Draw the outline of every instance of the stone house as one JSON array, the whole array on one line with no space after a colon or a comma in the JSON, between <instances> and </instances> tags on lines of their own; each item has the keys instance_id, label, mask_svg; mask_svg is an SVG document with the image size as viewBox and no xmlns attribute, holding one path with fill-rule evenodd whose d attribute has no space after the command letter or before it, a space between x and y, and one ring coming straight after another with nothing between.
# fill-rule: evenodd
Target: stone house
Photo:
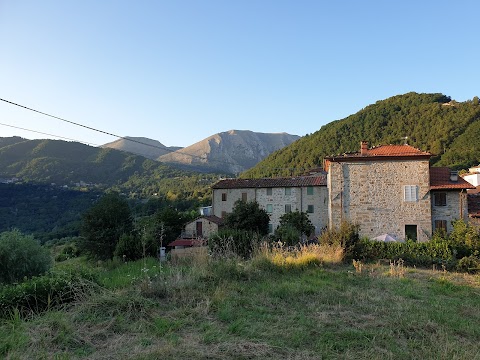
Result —
<instances>
[{"instance_id":1,"label":"stone house","mask_svg":"<svg viewBox=\"0 0 480 360\"><path fill-rule=\"evenodd\" d=\"M201 238L208 239L212 234L217 232L223 225L223 219L213 215L205 215L199 217L185 225L182 237L187 238Z\"/></svg>"},{"instance_id":2,"label":"stone house","mask_svg":"<svg viewBox=\"0 0 480 360\"><path fill-rule=\"evenodd\" d=\"M467 217L466 189L472 188L469 184L455 174L451 174L448 168L430 168L429 161L431 154L407 145L386 145L368 149L368 142L361 142L361 152L329 157L324 158L324 166L327 174L329 228L337 227L344 220L360 225L360 235L372 238L387 233L394 235L399 239L408 238L424 242L430 239L434 230L440 227L450 232L452 220Z\"/></svg>"},{"instance_id":3,"label":"stone house","mask_svg":"<svg viewBox=\"0 0 480 360\"><path fill-rule=\"evenodd\" d=\"M315 233L319 234L322 228L326 227L328 222L327 205L328 193L326 185L326 177L324 173L318 174L311 176L304 176L288 178L239 179L228 179L222 180L213 185L212 205L214 215L221 218L232 211L236 201L256 201L260 207L266 210L270 217L269 232L273 233L280 223L280 218L283 214L297 210L307 213L311 222L315 227Z\"/></svg>"}]
</instances>

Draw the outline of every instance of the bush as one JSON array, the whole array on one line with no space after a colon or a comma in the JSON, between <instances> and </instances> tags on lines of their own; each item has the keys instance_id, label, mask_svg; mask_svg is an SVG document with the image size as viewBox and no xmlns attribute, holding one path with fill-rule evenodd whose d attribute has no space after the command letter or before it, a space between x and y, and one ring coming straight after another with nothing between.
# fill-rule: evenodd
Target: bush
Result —
<instances>
[{"instance_id":1,"label":"bush","mask_svg":"<svg viewBox=\"0 0 480 360\"><path fill-rule=\"evenodd\" d=\"M24 235L18 230L0 233L0 283L12 283L17 282L27 277L27 278L45 273L52 266L52 260L49 250L43 247L30 236Z\"/></svg>"},{"instance_id":2,"label":"bush","mask_svg":"<svg viewBox=\"0 0 480 360\"><path fill-rule=\"evenodd\" d=\"M70 302L85 294L91 287L92 282L98 283L96 273L84 268L76 268L68 272L62 271L58 271L52 272L40 277L34 277L18 285L7 285L0 288L0 317L7 317L17 309L22 316L26 316L34 313L38 313L56 306Z\"/></svg>"},{"instance_id":3,"label":"bush","mask_svg":"<svg viewBox=\"0 0 480 360\"><path fill-rule=\"evenodd\" d=\"M128 260L136 260L141 258L143 251L141 242L138 238L131 234L123 234L120 238L119 242L117 244L115 249L114 256Z\"/></svg>"},{"instance_id":4,"label":"bush","mask_svg":"<svg viewBox=\"0 0 480 360\"><path fill-rule=\"evenodd\" d=\"M343 221L338 229L331 229L326 231L320 236L319 240L320 244L340 246L344 249L345 260L349 261L354 258L356 258L355 250L357 245L360 240L359 235L359 227L360 226Z\"/></svg>"},{"instance_id":5,"label":"bush","mask_svg":"<svg viewBox=\"0 0 480 360\"><path fill-rule=\"evenodd\" d=\"M80 251L78 249L75 244L71 243L69 244L64 246L59 254L55 257L55 261L58 262L66 261L66 260L78 257L80 255Z\"/></svg>"},{"instance_id":6,"label":"bush","mask_svg":"<svg viewBox=\"0 0 480 360\"><path fill-rule=\"evenodd\" d=\"M410 241L404 243L398 242L383 242L366 239L361 239L354 247L352 254L355 259L360 259L365 261L369 261L382 259L397 260L402 259L410 265L428 266L434 264L451 264L454 260L453 250L447 241L432 241L421 243Z\"/></svg>"},{"instance_id":7,"label":"bush","mask_svg":"<svg viewBox=\"0 0 480 360\"><path fill-rule=\"evenodd\" d=\"M458 271L471 273L475 273L480 272L480 259L474 255L470 255L470 256L461 258L458 263L456 268Z\"/></svg>"},{"instance_id":8,"label":"bush","mask_svg":"<svg viewBox=\"0 0 480 360\"><path fill-rule=\"evenodd\" d=\"M275 230L275 234L274 236L276 240L279 240L287 246L293 246L299 244L299 243L301 239L301 235L300 231L296 228L290 225L282 225L284 226L280 226Z\"/></svg>"},{"instance_id":9,"label":"bush","mask_svg":"<svg viewBox=\"0 0 480 360\"><path fill-rule=\"evenodd\" d=\"M231 229L224 229L213 235L209 238L208 243L212 256L221 258L224 257L231 257L232 255L239 256L246 259L251 257L254 249L258 246L261 240L260 236L257 233L250 231Z\"/></svg>"}]
</instances>

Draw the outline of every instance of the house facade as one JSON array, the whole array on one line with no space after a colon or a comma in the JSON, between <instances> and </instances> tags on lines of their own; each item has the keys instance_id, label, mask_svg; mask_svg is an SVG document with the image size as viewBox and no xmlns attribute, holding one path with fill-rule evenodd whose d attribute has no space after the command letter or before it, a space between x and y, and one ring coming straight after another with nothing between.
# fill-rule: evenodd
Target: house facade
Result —
<instances>
[{"instance_id":1,"label":"house facade","mask_svg":"<svg viewBox=\"0 0 480 360\"><path fill-rule=\"evenodd\" d=\"M185 225L184 232L182 233L182 237L187 238L199 238L208 239L212 234L217 232L223 225L223 219L216 216L210 215L204 216L199 217Z\"/></svg>"},{"instance_id":2,"label":"house facade","mask_svg":"<svg viewBox=\"0 0 480 360\"><path fill-rule=\"evenodd\" d=\"M430 239L434 230L440 228L451 231L451 220L467 217L466 189L472 187L461 178L452 176L448 168L430 168L429 161L431 154L407 145L386 145L368 149L368 142L361 142L361 152L325 158L324 168L328 171L327 182L329 191L328 198L329 228L337 227L344 220L360 226L360 235L372 238L387 233L391 234L400 239L409 238L418 241L426 241Z\"/></svg>"},{"instance_id":3,"label":"house facade","mask_svg":"<svg viewBox=\"0 0 480 360\"><path fill-rule=\"evenodd\" d=\"M317 174L313 176L307 176L288 178L240 179L227 179L219 181L212 187L213 193L212 197L213 214L218 217L223 218L233 210L235 202L239 200L248 202L256 201L262 209L266 210L270 217L269 232L273 233L280 223L281 216L288 212L299 211L307 213L310 220L315 227L315 233L318 234L328 224L327 203L328 194L325 174Z\"/></svg>"}]
</instances>

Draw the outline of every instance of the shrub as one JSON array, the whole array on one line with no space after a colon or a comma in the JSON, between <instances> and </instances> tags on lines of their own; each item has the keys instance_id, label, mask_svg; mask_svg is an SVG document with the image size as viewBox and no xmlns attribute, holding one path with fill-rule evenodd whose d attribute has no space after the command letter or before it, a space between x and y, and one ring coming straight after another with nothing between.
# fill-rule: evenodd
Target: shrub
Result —
<instances>
[{"instance_id":1,"label":"shrub","mask_svg":"<svg viewBox=\"0 0 480 360\"><path fill-rule=\"evenodd\" d=\"M478 229L472 225L462 220L457 220L453 222L453 230L449 236L448 239L451 245L455 250L458 258L467 257L471 255L476 251L480 251L480 235Z\"/></svg>"},{"instance_id":2,"label":"shrub","mask_svg":"<svg viewBox=\"0 0 480 360\"><path fill-rule=\"evenodd\" d=\"M458 263L456 268L458 271L471 273L475 273L480 272L480 259L474 255L470 255L470 256L461 258Z\"/></svg>"},{"instance_id":3,"label":"shrub","mask_svg":"<svg viewBox=\"0 0 480 360\"><path fill-rule=\"evenodd\" d=\"M0 317L7 317L12 313L17 311L24 316L34 313L38 313L53 307L70 302L85 294L87 290L92 288L92 283L98 283L96 273L84 268L76 268L68 272L64 271L55 271L39 277L34 277L20 284L14 285L7 285L0 288Z\"/></svg>"},{"instance_id":4,"label":"shrub","mask_svg":"<svg viewBox=\"0 0 480 360\"><path fill-rule=\"evenodd\" d=\"M268 226L270 218L266 210L260 208L259 204L255 201L251 202L247 202L240 200L235 202L232 212L227 215L225 220L225 224L227 228L248 231L254 231L262 235L267 235L269 231Z\"/></svg>"},{"instance_id":5,"label":"shrub","mask_svg":"<svg viewBox=\"0 0 480 360\"><path fill-rule=\"evenodd\" d=\"M43 247L30 236L24 235L18 230L0 233L0 283L11 283L19 281L26 277L27 278L45 273L52 266L52 260L49 250Z\"/></svg>"},{"instance_id":6,"label":"shrub","mask_svg":"<svg viewBox=\"0 0 480 360\"><path fill-rule=\"evenodd\" d=\"M326 231L320 236L319 240L320 244L333 245L341 246L344 250L345 260L351 261L350 260L356 257L355 251L357 244L360 240L359 235L359 227L358 225L343 221L339 228L331 229Z\"/></svg>"},{"instance_id":7,"label":"shrub","mask_svg":"<svg viewBox=\"0 0 480 360\"><path fill-rule=\"evenodd\" d=\"M239 256L246 259L251 257L254 249L259 245L261 239L257 233L250 231L231 229L223 229L209 238L208 243L212 256L217 257L224 257Z\"/></svg>"},{"instance_id":8,"label":"shrub","mask_svg":"<svg viewBox=\"0 0 480 360\"><path fill-rule=\"evenodd\" d=\"M64 246L59 254L55 257L55 261L60 262L77 257L80 255L80 251L78 249L75 244L70 243L70 244Z\"/></svg>"},{"instance_id":9,"label":"shrub","mask_svg":"<svg viewBox=\"0 0 480 360\"><path fill-rule=\"evenodd\" d=\"M421 243L410 241L404 243L398 242L383 242L366 239L361 239L354 247L352 254L354 258L369 261L381 259L397 260L402 259L407 263L411 265L415 265L426 266L434 264L448 264L454 261L453 250L447 241L433 241Z\"/></svg>"},{"instance_id":10,"label":"shrub","mask_svg":"<svg viewBox=\"0 0 480 360\"><path fill-rule=\"evenodd\" d=\"M138 238L131 234L123 234L120 238L119 242L117 244L115 249L114 256L128 260L136 260L141 258L143 253L141 241Z\"/></svg>"},{"instance_id":11,"label":"shrub","mask_svg":"<svg viewBox=\"0 0 480 360\"><path fill-rule=\"evenodd\" d=\"M301 236L301 235L300 231L296 228L290 225L282 225L284 226L279 226L275 231L275 235L274 235L276 240L280 240L283 243L288 246L292 246L296 245L300 242Z\"/></svg>"}]
</instances>

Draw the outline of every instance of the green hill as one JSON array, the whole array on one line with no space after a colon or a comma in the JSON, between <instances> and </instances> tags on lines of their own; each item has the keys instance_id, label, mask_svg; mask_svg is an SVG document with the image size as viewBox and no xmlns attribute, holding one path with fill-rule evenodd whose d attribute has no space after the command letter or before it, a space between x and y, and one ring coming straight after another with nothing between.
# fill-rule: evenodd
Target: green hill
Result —
<instances>
[{"instance_id":1,"label":"green hill","mask_svg":"<svg viewBox=\"0 0 480 360\"><path fill-rule=\"evenodd\" d=\"M480 163L480 147L478 140L480 133L480 107L476 96L473 101L457 102L442 94L420 94L413 92L392 97L375 103L344 119L331 122L315 132L272 154L253 168L243 173L241 177L260 177L294 175L302 174L307 170L322 165L324 156L359 151L360 141L367 140L371 145L404 143L406 135L410 145L430 152L435 155L432 159L432 165L447 166L459 169Z\"/></svg>"},{"instance_id":2,"label":"green hill","mask_svg":"<svg viewBox=\"0 0 480 360\"><path fill-rule=\"evenodd\" d=\"M0 138L0 178L7 178L17 177L26 182L47 183L54 183L59 186L76 187L88 187L104 190L111 189L126 193L132 197L149 197L153 194L167 194L172 198L190 198L195 199L208 192L208 185L217 179L218 175L212 174L200 174L180 169L136 155L112 149L94 147L75 142L69 142L58 140L28 140L16 138Z\"/></svg>"}]
</instances>

